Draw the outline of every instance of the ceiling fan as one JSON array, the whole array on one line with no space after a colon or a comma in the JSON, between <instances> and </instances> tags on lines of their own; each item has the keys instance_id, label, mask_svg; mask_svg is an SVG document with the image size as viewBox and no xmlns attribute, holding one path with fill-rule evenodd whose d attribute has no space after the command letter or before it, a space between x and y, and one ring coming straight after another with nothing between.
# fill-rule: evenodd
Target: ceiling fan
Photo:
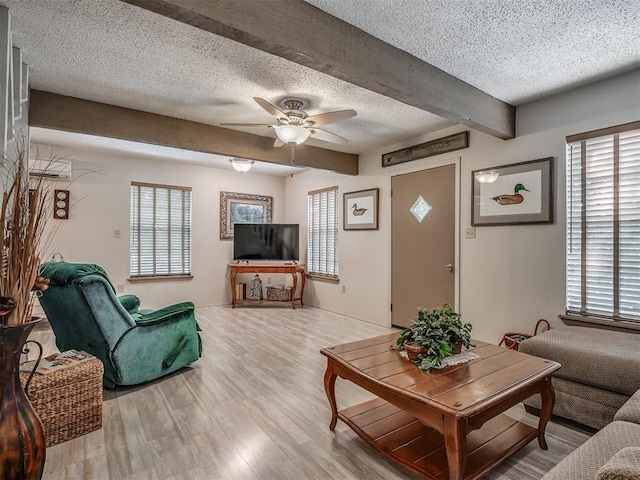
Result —
<instances>
[{"instance_id":1,"label":"ceiling fan","mask_svg":"<svg viewBox=\"0 0 640 480\"><path fill-rule=\"evenodd\" d=\"M338 144L344 144L349 143L347 139L317 127L354 117L358 114L353 109L323 113L310 116L303 110L303 101L296 99L287 99L283 101L284 109L282 110L264 99L257 97L252 98L265 110L277 119L277 124L233 123L222 123L223 126L265 127L274 129L277 137L273 147L279 147L287 144L293 147L306 141L310 136L317 139Z\"/></svg>"}]
</instances>

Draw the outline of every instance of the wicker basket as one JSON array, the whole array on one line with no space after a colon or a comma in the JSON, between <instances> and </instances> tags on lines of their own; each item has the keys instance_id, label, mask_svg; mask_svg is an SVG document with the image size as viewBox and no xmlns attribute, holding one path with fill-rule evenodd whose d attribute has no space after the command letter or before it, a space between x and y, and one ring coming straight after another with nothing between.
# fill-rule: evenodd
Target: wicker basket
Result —
<instances>
[{"instance_id":1,"label":"wicker basket","mask_svg":"<svg viewBox=\"0 0 640 480\"><path fill-rule=\"evenodd\" d=\"M93 357L87 360L63 369L46 374L35 374L29 388L29 398L39 417L43 426L47 447L60 443L101 428L102 424L102 401L103 365L101 361ZM29 376L29 372L20 372L21 381L24 386Z\"/></svg>"},{"instance_id":2,"label":"wicker basket","mask_svg":"<svg viewBox=\"0 0 640 480\"><path fill-rule=\"evenodd\" d=\"M408 344L404 345L405 350L407 353L408 359L411 361L415 361L420 354L424 353L427 349L423 347L420 347Z\"/></svg>"},{"instance_id":3,"label":"wicker basket","mask_svg":"<svg viewBox=\"0 0 640 480\"><path fill-rule=\"evenodd\" d=\"M407 353L407 356L410 361L415 361L419 355L424 353L428 350L424 347L419 347L409 344L405 344L404 347ZM461 353L463 345L463 342L456 342L453 347L452 351L452 355L455 355Z\"/></svg>"},{"instance_id":4,"label":"wicker basket","mask_svg":"<svg viewBox=\"0 0 640 480\"><path fill-rule=\"evenodd\" d=\"M538 329L541 324L546 324L546 330L550 330L550 323L545 319L539 319L536 324L533 335L525 333L509 332L505 333L499 345L504 344L506 348L517 351L521 342L538 334Z\"/></svg>"},{"instance_id":5,"label":"wicker basket","mask_svg":"<svg viewBox=\"0 0 640 480\"><path fill-rule=\"evenodd\" d=\"M269 286L266 289L267 296L267 300L272 301L292 301L292 286L277 286L273 287Z\"/></svg>"}]
</instances>

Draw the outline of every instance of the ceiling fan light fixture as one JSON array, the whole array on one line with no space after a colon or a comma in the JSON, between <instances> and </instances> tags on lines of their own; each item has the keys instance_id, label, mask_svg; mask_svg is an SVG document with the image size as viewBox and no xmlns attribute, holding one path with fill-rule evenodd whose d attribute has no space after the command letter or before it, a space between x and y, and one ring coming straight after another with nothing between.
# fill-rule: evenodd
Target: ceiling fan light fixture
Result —
<instances>
[{"instance_id":1,"label":"ceiling fan light fixture","mask_svg":"<svg viewBox=\"0 0 640 480\"><path fill-rule=\"evenodd\" d=\"M480 183L487 184L495 182L499 178L499 173L494 170L490 170L486 171L479 171L474 174L475 179Z\"/></svg>"},{"instance_id":2,"label":"ceiling fan light fixture","mask_svg":"<svg viewBox=\"0 0 640 480\"><path fill-rule=\"evenodd\" d=\"M241 173L244 173L250 170L250 169L254 163L254 161L252 160L248 160L236 158L231 158L229 160L233 168L237 171Z\"/></svg>"},{"instance_id":3,"label":"ceiling fan light fixture","mask_svg":"<svg viewBox=\"0 0 640 480\"><path fill-rule=\"evenodd\" d=\"M277 136L281 141L287 144L292 145L290 144L296 145L300 144L306 141L310 135L310 131L303 127L296 125L279 125L274 128Z\"/></svg>"}]
</instances>

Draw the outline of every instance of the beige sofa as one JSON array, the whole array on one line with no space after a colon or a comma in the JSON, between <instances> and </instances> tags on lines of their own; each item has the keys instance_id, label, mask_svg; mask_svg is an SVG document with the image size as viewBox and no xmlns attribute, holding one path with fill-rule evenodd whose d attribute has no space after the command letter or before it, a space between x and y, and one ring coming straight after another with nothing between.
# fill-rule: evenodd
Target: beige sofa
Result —
<instances>
[{"instance_id":1,"label":"beige sofa","mask_svg":"<svg viewBox=\"0 0 640 480\"><path fill-rule=\"evenodd\" d=\"M640 480L640 391L627 401L615 416L614 421L606 426L568 456L542 478L542 480Z\"/></svg>"},{"instance_id":2,"label":"beige sofa","mask_svg":"<svg viewBox=\"0 0 640 480\"><path fill-rule=\"evenodd\" d=\"M617 411L640 387L640 337L636 334L582 327L565 327L550 330L522 342L519 351L561 363L561 369L554 373L552 381L556 395L556 399L553 414L599 430L612 422ZM525 402L525 406L540 409L540 396L534 396Z\"/></svg>"},{"instance_id":3,"label":"beige sofa","mask_svg":"<svg viewBox=\"0 0 640 480\"><path fill-rule=\"evenodd\" d=\"M543 477L543 480L640 480L640 335L580 327L565 327L554 329L522 342L519 351L556 361L563 366L551 378L557 395L553 414L601 430L567 457ZM527 408L540 408L538 396L525 401Z\"/></svg>"}]
</instances>

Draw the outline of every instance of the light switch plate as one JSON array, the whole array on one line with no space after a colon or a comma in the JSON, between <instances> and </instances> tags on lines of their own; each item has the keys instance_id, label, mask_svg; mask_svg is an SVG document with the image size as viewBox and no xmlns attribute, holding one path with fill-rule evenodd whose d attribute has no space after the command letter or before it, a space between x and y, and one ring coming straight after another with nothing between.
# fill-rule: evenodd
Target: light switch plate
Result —
<instances>
[{"instance_id":1,"label":"light switch plate","mask_svg":"<svg viewBox=\"0 0 640 480\"><path fill-rule=\"evenodd\" d=\"M465 229L465 238L468 239L474 239L476 238L476 234L475 227L471 226L470 226Z\"/></svg>"}]
</instances>

